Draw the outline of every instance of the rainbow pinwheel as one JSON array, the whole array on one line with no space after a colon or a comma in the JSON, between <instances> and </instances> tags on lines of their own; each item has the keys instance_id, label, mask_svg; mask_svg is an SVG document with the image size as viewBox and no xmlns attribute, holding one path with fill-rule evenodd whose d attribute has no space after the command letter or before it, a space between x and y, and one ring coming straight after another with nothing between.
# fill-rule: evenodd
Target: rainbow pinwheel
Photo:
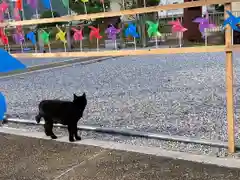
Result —
<instances>
[{"instance_id":1,"label":"rainbow pinwheel","mask_svg":"<svg viewBox=\"0 0 240 180\"><path fill-rule=\"evenodd\" d=\"M209 23L209 18L207 13L206 18L199 17L194 20L193 22L198 23L199 23L199 30L201 33L203 38L204 36L205 38L205 29L217 27L213 24Z\"/></svg>"},{"instance_id":2,"label":"rainbow pinwheel","mask_svg":"<svg viewBox=\"0 0 240 180\"><path fill-rule=\"evenodd\" d=\"M3 28L0 28L0 34L1 40L4 45L8 45L9 43L9 41L7 35L5 33Z\"/></svg>"},{"instance_id":3,"label":"rainbow pinwheel","mask_svg":"<svg viewBox=\"0 0 240 180\"><path fill-rule=\"evenodd\" d=\"M136 25L135 25L131 23L129 23L127 28L125 30L125 35L126 37L131 36L135 38L138 38L139 37L139 33L138 35L137 30Z\"/></svg>"},{"instance_id":4,"label":"rainbow pinwheel","mask_svg":"<svg viewBox=\"0 0 240 180\"><path fill-rule=\"evenodd\" d=\"M172 25L172 32L183 32L187 31L187 29L183 27L180 21L179 20L178 18L176 21L172 21L168 23L171 25Z\"/></svg>"},{"instance_id":5,"label":"rainbow pinwheel","mask_svg":"<svg viewBox=\"0 0 240 180\"><path fill-rule=\"evenodd\" d=\"M159 29L159 23L157 23L159 22L155 23L151 21L146 21L146 22L148 25L149 26L147 31L148 33L148 35L149 37L156 36L158 37L162 35L161 34L158 29Z\"/></svg>"},{"instance_id":6,"label":"rainbow pinwheel","mask_svg":"<svg viewBox=\"0 0 240 180\"><path fill-rule=\"evenodd\" d=\"M21 19L19 12L19 11L16 7L13 12L14 19L17 21L20 21Z\"/></svg>"},{"instance_id":7,"label":"rainbow pinwheel","mask_svg":"<svg viewBox=\"0 0 240 180\"><path fill-rule=\"evenodd\" d=\"M56 40L58 40L58 39L64 43L64 44L67 43L65 36L66 36L66 32L64 32L57 26L59 32L56 34Z\"/></svg>"},{"instance_id":8,"label":"rainbow pinwheel","mask_svg":"<svg viewBox=\"0 0 240 180\"><path fill-rule=\"evenodd\" d=\"M102 37L100 34L100 29L98 28L96 28L92 26L88 26L91 30L89 36L91 41L94 37L97 39L101 39Z\"/></svg>"},{"instance_id":9,"label":"rainbow pinwheel","mask_svg":"<svg viewBox=\"0 0 240 180\"><path fill-rule=\"evenodd\" d=\"M82 27L80 30L79 30L75 28L73 28L71 29L75 32L74 33L73 37L75 41L82 41L83 39L83 31L82 33L83 29Z\"/></svg>"},{"instance_id":10,"label":"rainbow pinwheel","mask_svg":"<svg viewBox=\"0 0 240 180\"><path fill-rule=\"evenodd\" d=\"M51 33L47 33L45 30L41 30L39 34L40 39L42 40L43 44L49 44L50 42L49 38L50 34Z\"/></svg>"},{"instance_id":11,"label":"rainbow pinwheel","mask_svg":"<svg viewBox=\"0 0 240 180\"><path fill-rule=\"evenodd\" d=\"M226 11L229 16L224 22L223 24L223 28L224 28L228 25L226 24L229 24L231 28L235 31L236 31L240 32L240 26L239 28L240 22L240 17L235 17L230 11Z\"/></svg>"},{"instance_id":12,"label":"rainbow pinwheel","mask_svg":"<svg viewBox=\"0 0 240 180\"><path fill-rule=\"evenodd\" d=\"M116 37L119 32L120 34L121 29L118 29L116 28L112 25L106 29L105 32L108 36L109 39L116 40Z\"/></svg>"}]
</instances>

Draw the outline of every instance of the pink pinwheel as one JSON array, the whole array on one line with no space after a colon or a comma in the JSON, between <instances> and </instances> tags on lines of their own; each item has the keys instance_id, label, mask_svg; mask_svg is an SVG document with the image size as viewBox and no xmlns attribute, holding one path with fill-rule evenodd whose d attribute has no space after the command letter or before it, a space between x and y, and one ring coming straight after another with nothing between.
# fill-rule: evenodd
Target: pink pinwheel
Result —
<instances>
[{"instance_id":1,"label":"pink pinwheel","mask_svg":"<svg viewBox=\"0 0 240 180\"><path fill-rule=\"evenodd\" d=\"M3 13L5 13L9 6L8 3L5 2L5 1L2 1L1 5L0 3L0 11L1 9Z\"/></svg>"},{"instance_id":2,"label":"pink pinwheel","mask_svg":"<svg viewBox=\"0 0 240 180\"><path fill-rule=\"evenodd\" d=\"M27 0L27 4L30 6L34 9L36 9L38 4L38 1L36 0Z\"/></svg>"},{"instance_id":3,"label":"pink pinwheel","mask_svg":"<svg viewBox=\"0 0 240 180\"><path fill-rule=\"evenodd\" d=\"M107 35L108 33L108 38L114 40L116 40L116 37L119 32L120 34L121 29L118 29L116 28L112 25L106 29L105 32Z\"/></svg>"},{"instance_id":4,"label":"pink pinwheel","mask_svg":"<svg viewBox=\"0 0 240 180\"><path fill-rule=\"evenodd\" d=\"M21 20L20 13L19 15L19 10L16 8L14 8L14 13L13 11L14 19L17 21Z\"/></svg>"},{"instance_id":5,"label":"pink pinwheel","mask_svg":"<svg viewBox=\"0 0 240 180\"><path fill-rule=\"evenodd\" d=\"M168 23L171 25L172 25L172 32L183 32L187 31L187 29L183 27L180 21L179 20L178 18L176 21L172 21Z\"/></svg>"},{"instance_id":6,"label":"pink pinwheel","mask_svg":"<svg viewBox=\"0 0 240 180\"><path fill-rule=\"evenodd\" d=\"M204 36L205 38L205 29L212 28L216 27L216 25L212 24L210 24L208 14L207 12L206 17L206 18L199 17L194 20L193 22L198 23L199 23L199 30L201 33L203 38Z\"/></svg>"},{"instance_id":7,"label":"pink pinwheel","mask_svg":"<svg viewBox=\"0 0 240 180\"><path fill-rule=\"evenodd\" d=\"M80 30L79 30L75 28L73 28L71 29L75 32L74 33L73 37L75 41L82 41L83 39L83 31L82 33L83 29L82 27Z\"/></svg>"}]
</instances>

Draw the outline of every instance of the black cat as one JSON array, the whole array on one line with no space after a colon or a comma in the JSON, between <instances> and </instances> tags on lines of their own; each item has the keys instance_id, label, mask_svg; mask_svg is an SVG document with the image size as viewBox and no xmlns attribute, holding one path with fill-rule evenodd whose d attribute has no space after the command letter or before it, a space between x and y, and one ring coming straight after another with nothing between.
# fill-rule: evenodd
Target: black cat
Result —
<instances>
[{"instance_id":1,"label":"black cat","mask_svg":"<svg viewBox=\"0 0 240 180\"><path fill-rule=\"evenodd\" d=\"M81 138L77 133L77 124L80 119L82 116L85 108L87 104L86 94L84 92L82 96L78 96L74 94L74 98L72 102L71 101L51 100L44 100L40 102L39 107L39 113L35 118L37 123L39 123L42 117L44 118L45 122L44 126L45 132L46 135L51 137L53 139L57 139L57 137L53 132L53 124L59 123L60 124L67 125L69 134L69 142L74 142L74 136L76 140L81 140Z\"/></svg>"}]
</instances>

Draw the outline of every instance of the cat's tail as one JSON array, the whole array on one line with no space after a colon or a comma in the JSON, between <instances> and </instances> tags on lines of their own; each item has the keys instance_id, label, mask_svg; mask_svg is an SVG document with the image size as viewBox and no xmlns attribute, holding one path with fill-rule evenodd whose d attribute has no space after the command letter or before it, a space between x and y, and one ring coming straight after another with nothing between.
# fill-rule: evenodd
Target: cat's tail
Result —
<instances>
[{"instance_id":1,"label":"cat's tail","mask_svg":"<svg viewBox=\"0 0 240 180\"><path fill-rule=\"evenodd\" d=\"M39 113L36 117L35 115L35 119L37 123L40 123L40 121L42 117Z\"/></svg>"}]
</instances>

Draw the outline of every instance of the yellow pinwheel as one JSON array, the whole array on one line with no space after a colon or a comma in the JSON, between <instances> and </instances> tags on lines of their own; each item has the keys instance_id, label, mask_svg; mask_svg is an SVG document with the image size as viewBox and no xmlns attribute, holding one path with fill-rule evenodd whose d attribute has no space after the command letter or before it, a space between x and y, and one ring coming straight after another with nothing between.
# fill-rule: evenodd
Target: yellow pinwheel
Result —
<instances>
[{"instance_id":1,"label":"yellow pinwheel","mask_svg":"<svg viewBox=\"0 0 240 180\"><path fill-rule=\"evenodd\" d=\"M56 40L59 40L63 42L64 44L67 43L65 36L66 36L66 32L64 32L57 26L59 32L56 34Z\"/></svg>"}]
</instances>

